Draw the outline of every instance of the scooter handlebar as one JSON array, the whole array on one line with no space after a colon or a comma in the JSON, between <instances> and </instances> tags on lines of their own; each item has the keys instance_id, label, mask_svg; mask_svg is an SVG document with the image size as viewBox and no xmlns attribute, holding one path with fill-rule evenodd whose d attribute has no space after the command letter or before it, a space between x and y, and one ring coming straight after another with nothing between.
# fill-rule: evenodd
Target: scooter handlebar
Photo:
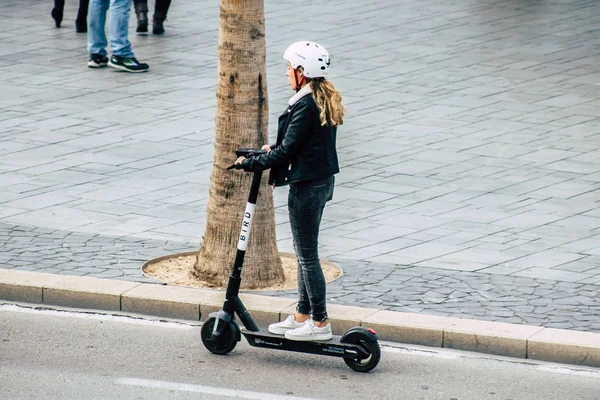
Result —
<instances>
[{"instance_id":1,"label":"scooter handlebar","mask_svg":"<svg viewBox=\"0 0 600 400\"><path fill-rule=\"evenodd\" d=\"M237 157L242 157L249 158L266 153L268 152L266 150L251 148L240 148L235 151L237 152L236 153ZM242 165L240 164L235 164L228 167L227 170L236 169L243 169Z\"/></svg>"},{"instance_id":2,"label":"scooter handlebar","mask_svg":"<svg viewBox=\"0 0 600 400\"><path fill-rule=\"evenodd\" d=\"M266 153L267 151L265 150L253 148L240 148L236 150L236 153L237 157L244 157L249 158Z\"/></svg>"},{"instance_id":3,"label":"scooter handlebar","mask_svg":"<svg viewBox=\"0 0 600 400\"><path fill-rule=\"evenodd\" d=\"M230 166L226 169L228 170L235 169L242 169L242 165L240 164L234 164Z\"/></svg>"}]
</instances>

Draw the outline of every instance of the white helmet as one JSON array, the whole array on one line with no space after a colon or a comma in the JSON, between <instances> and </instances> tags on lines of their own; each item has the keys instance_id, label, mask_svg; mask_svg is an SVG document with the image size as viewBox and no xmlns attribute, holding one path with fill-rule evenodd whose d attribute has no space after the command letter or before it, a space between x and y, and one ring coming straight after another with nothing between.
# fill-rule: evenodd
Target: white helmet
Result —
<instances>
[{"instance_id":1,"label":"white helmet","mask_svg":"<svg viewBox=\"0 0 600 400\"><path fill-rule=\"evenodd\" d=\"M294 43L288 47L283 56L283 58L289 62L294 69L296 69L301 66L303 67L303 74L308 78L314 78L325 77L328 73L330 65L330 56L326 49L322 46L314 42L306 41L300 41Z\"/></svg>"}]
</instances>

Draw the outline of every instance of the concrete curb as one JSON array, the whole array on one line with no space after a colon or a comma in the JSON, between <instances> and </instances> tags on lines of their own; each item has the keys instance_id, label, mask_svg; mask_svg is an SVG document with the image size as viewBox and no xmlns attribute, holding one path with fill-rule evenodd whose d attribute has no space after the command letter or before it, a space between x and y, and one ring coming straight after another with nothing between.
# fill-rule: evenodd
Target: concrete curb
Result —
<instances>
[{"instance_id":1,"label":"concrete curb","mask_svg":"<svg viewBox=\"0 0 600 400\"><path fill-rule=\"evenodd\" d=\"M334 332L338 335L353 326L361 325L373 328L381 340L437 347L442 347L514 357L596 367L600 367L600 333L582 332L513 324L454 318L336 305L327 305ZM225 291L160 285L87 277L78 277L23 271L0 269L0 301L19 302L142 314L152 316L200 321L210 313L221 309ZM295 310L295 300L250 294L240 294L242 299L258 325L264 326L272 322L282 320Z\"/></svg>"}]
</instances>

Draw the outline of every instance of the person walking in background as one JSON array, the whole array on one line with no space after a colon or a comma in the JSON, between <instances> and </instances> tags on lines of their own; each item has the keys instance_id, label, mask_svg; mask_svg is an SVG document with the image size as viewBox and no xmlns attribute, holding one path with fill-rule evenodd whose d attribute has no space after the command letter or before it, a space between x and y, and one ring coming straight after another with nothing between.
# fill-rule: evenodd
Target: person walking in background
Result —
<instances>
[{"instance_id":1,"label":"person walking in background","mask_svg":"<svg viewBox=\"0 0 600 400\"><path fill-rule=\"evenodd\" d=\"M153 34L164 34L164 22L167 17L168 10L170 6L171 0L155 0L155 3L153 19ZM133 0L138 24L136 32L140 33L144 33L148 32L148 0Z\"/></svg>"},{"instance_id":2,"label":"person walking in background","mask_svg":"<svg viewBox=\"0 0 600 400\"><path fill-rule=\"evenodd\" d=\"M88 63L88 67L93 68L99 68L107 66L107 65L117 69L129 72L146 72L149 68L148 64L138 62L134 55L130 41L128 39L128 26L130 9L132 0L91 0L88 15L88 49L90 56ZM110 17L109 30L110 44L112 55L108 59L106 48L107 44L107 40L105 32L106 16L110 8Z\"/></svg>"},{"instance_id":3,"label":"person walking in background","mask_svg":"<svg viewBox=\"0 0 600 400\"><path fill-rule=\"evenodd\" d=\"M89 0L79 0L79 7L78 12L75 23L76 27L76 32L81 33L87 32L87 22L88 6ZM54 6L51 12L51 15L55 22L55 27L60 28L62 23L64 10L65 0L54 0Z\"/></svg>"}]
</instances>

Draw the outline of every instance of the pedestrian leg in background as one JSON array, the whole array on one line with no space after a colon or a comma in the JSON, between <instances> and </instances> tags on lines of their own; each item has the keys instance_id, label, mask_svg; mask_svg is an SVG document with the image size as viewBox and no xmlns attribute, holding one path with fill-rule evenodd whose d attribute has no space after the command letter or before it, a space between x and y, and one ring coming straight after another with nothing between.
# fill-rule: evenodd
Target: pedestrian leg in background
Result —
<instances>
[{"instance_id":1,"label":"pedestrian leg in background","mask_svg":"<svg viewBox=\"0 0 600 400\"><path fill-rule=\"evenodd\" d=\"M137 28L136 32L140 33L144 33L148 32L148 4L147 0L134 0L134 5L135 11L137 18Z\"/></svg>"},{"instance_id":2,"label":"pedestrian leg in background","mask_svg":"<svg viewBox=\"0 0 600 400\"><path fill-rule=\"evenodd\" d=\"M164 21L166 20L169 7L171 3L171 0L156 0L154 13L153 20L153 34L164 34Z\"/></svg>"},{"instance_id":3,"label":"pedestrian leg in background","mask_svg":"<svg viewBox=\"0 0 600 400\"><path fill-rule=\"evenodd\" d=\"M55 22L55 24L56 28L60 28L63 17L64 8L65 0L55 0L54 2L54 6L51 12L51 15Z\"/></svg>"},{"instance_id":4,"label":"pedestrian leg in background","mask_svg":"<svg viewBox=\"0 0 600 400\"><path fill-rule=\"evenodd\" d=\"M100 68L108 65L107 50L106 52L107 40L105 32L106 16L110 0L90 0L87 19L88 31L88 51L90 55L90 58L88 62L88 67L93 68Z\"/></svg>"},{"instance_id":5,"label":"pedestrian leg in background","mask_svg":"<svg viewBox=\"0 0 600 400\"><path fill-rule=\"evenodd\" d=\"M129 72L146 72L149 68L148 64L138 62L134 55L130 41L128 39L128 30L129 16L132 0L111 0L110 5L110 15L109 32L112 55L108 63L110 67Z\"/></svg>"},{"instance_id":6,"label":"pedestrian leg in background","mask_svg":"<svg viewBox=\"0 0 600 400\"><path fill-rule=\"evenodd\" d=\"M87 16L88 12L89 0L79 0L79 6L75 24L76 24L76 32L83 33L87 32Z\"/></svg>"}]
</instances>

